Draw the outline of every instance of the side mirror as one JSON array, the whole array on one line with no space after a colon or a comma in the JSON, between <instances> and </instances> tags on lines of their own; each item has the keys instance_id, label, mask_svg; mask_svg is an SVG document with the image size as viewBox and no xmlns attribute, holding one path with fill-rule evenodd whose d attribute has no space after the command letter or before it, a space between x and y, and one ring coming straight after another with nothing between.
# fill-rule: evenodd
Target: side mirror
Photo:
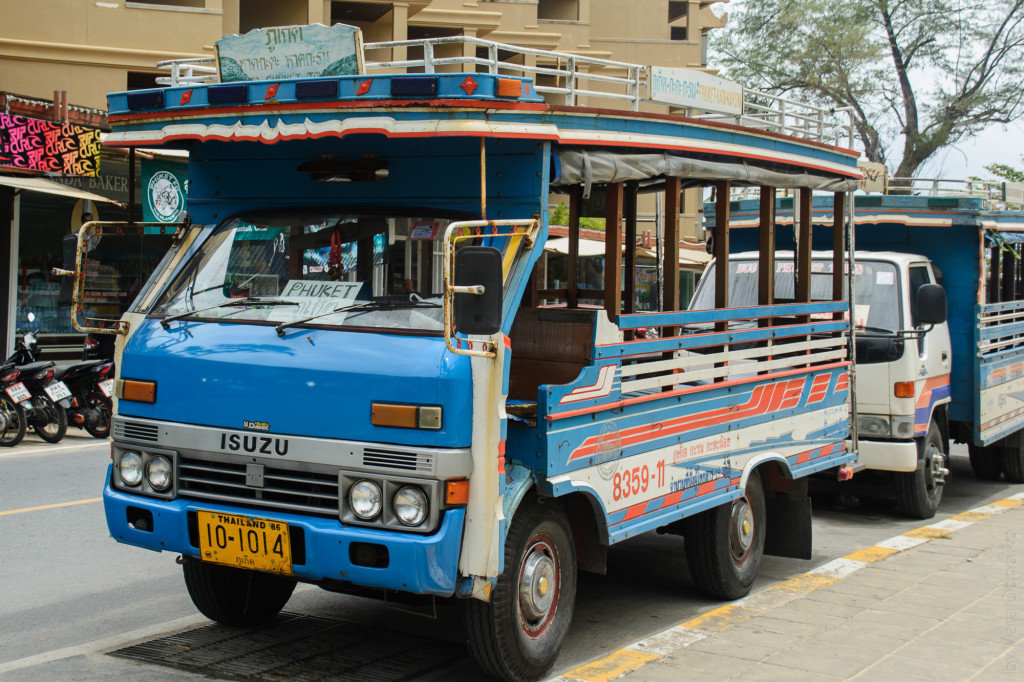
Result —
<instances>
[{"instance_id":1,"label":"side mirror","mask_svg":"<svg viewBox=\"0 0 1024 682\"><path fill-rule=\"evenodd\" d=\"M499 331L501 326L501 314L503 281L501 252L494 247L474 246L465 246L456 253L454 264L453 283L454 287L483 287L482 294L457 292L453 297L453 320L456 330L473 335L490 335Z\"/></svg>"},{"instance_id":2,"label":"side mirror","mask_svg":"<svg viewBox=\"0 0 1024 682\"><path fill-rule=\"evenodd\" d=\"M932 325L944 323L947 318L947 305L945 292L943 286L936 284L922 284L917 291L917 324L922 325Z\"/></svg>"}]
</instances>

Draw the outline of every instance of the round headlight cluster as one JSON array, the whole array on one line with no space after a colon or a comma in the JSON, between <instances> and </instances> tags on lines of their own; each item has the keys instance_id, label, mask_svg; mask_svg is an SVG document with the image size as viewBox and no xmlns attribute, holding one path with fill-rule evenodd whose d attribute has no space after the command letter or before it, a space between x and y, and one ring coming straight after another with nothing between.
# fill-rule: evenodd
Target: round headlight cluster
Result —
<instances>
[{"instance_id":1,"label":"round headlight cluster","mask_svg":"<svg viewBox=\"0 0 1024 682\"><path fill-rule=\"evenodd\" d=\"M393 502L393 509L395 516L404 526L419 526L426 518L429 510L428 499L422 490L414 486L405 486L396 493Z\"/></svg>"},{"instance_id":2,"label":"round headlight cluster","mask_svg":"<svg viewBox=\"0 0 1024 682\"><path fill-rule=\"evenodd\" d=\"M349 505L353 513L362 520L370 520L378 516L382 507L382 495L380 487L375 482L363 479L358 481L351 486L348 496Z\"/></svg>"},{"instance_id":3,"label":"round headlight cluster","mask_svg":"<svg viewBox=\"0 0 1024 682\"><path fill-rule=\"evenodd\" d=\"M125 485L132 486L137 486L141 482L143 474L143 464L141 455L137 452L129 451L122 454L119 466L119 471L121 479Z\"/></svg>"},{"instance_id":4,"label":"round headlight cluster","mask_svg":"<svg viewBox=\"0 0 1024 682\"><path fill-rule=\"evenodd\" d=\"M162 455L158 455L151 458L147 464L145 469L146 477L152 488L163 493L171 487L173 479L173 468L169 458Z\"/></svg>"}]
</instances>

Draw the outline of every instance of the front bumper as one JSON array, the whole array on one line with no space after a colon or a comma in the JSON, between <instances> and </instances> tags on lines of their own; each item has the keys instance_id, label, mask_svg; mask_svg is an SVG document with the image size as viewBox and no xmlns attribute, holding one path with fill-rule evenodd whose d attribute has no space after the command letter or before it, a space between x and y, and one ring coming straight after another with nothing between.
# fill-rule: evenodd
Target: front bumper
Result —
<instances>
[{"instance_id":1,"label":"front bumper","mask_svg":"<svg viewBox=\"0 0 1024 682\"><path fill-rule=\"evenodd\" d=\"M189 515L199 509L283 521L294 529L302 529L303 552L299 555L303 562L293 564L294 574L300 581L318 583L326 580L347 582L360 587L392 589L413 593L452 596L455 590L465 509L444 510L440 526L434 534L425 535L343 525L336 519L264 511L184 499L165 500L123 493L110 487L110 471L109 467L103 497L108 528L112 537L119 542L156 551L168 551L199 558L199 548L189 538ZM350 545L357 542L381 545L387 548L389 560L386 567L380 568L357 565L350 560ZM129 518L137 518L140 512L152 514L152 530L140 530L129 523Z\"/></svg>"},{"instance_id":2,"label":"front bumper","mask_svg":"<svg viewBox=\"0 0 1024 682\"><path fill-rule=\"evenodd\" d=\"M912 472L917 468L918 458L918 449L915 441L892 441L859 439L858 444L858 455L857 468L899 472Z\"/></svg>"}]
</instances>

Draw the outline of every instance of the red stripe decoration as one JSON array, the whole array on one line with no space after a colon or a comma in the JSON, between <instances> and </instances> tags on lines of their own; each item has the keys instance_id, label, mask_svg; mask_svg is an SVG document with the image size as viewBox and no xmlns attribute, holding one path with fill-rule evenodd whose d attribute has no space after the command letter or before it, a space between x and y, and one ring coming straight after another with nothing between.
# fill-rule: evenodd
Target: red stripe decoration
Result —
<instances>
[{"instance_id":1,"label":"red stripe decoration","mask_svg":"<svg viewBox=\"0 0 1024 682\"><path fill-rule=\"evenodd\" d=\"M835 392L845 391L849 389L849 374L845 372L840 374L838 378L836 383Z\"/></svg>"},{"instance_id":2,"label":"red stripe decoration","mask_svg":"<svg viewBox=\"0 0 1024 682\"><path fill-rule=\"evenodd\" d=\"M742 405L728 406L651 424L646 424L619 431L619 443L622 448L655 439L766 414L782 409L786 409L798 405L806 378L800 378L774 384L765 384L755 387L746 403ZM595 454L604 443L604 436L596 435L586 439L581 446L572 452L567 461L571 461Z\"/></svg>"},{"instance_id":3,"label":"red stripe decoration","mask_svg":"<svg viewBox=\"0 0 1024 682\"><path fill-rule=\"evenodd\" d=\"M814 378L810 391L807 403L809 405L823 401L827 393L827 389L831 379L831 374L822 374Z\"/></svg>"}]
</instances>

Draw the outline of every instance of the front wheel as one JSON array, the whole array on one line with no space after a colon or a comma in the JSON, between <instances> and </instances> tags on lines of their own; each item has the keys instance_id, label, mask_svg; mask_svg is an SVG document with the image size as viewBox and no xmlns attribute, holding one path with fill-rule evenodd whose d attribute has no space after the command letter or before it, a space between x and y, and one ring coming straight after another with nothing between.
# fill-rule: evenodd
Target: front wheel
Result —
<instances>
[{"instance_id":1,"label":"front wheel","mask_svg":"<svg viewBox=\"0 0 1024 682\"><path fill-rule=\"evenodd\" d=\"M68 428L66 411L63 407L55 403L44 393L33 397L33 401L37 402L37 408L45 414L44 418L33 424L34 431L40 438L49 443L57 443L65 436Z\"/></svg>"},{"instance_id":2,"label":"front wheel","mask_svg":"<svg viewBox=\"0 0 1024 682\"><path fill-rule=\"evenodd\" d=\"M23 410L5 395L0 394L0 446L13 447L22 441L26 434L26 416Z\"/></svg>"},{"instance_id":3,"label":"front wheel","mask_svg":"<svg viewBox=\"0 0 1024 682\"><path fill-rule=\"evenodd\" d=\"M265 624L275 617L288 601L296 585L296 579L270 574L203 562L196 558L184 561L183 570L187 590L196 608L210 619L226 625L246 627L253 627Z\"/></svg>"},{"instance_id":4,"label":"front wheel","mask_svg":"<svg viewBox=\"0 0 1024 682\"><path fill-rule=\"evenodd\" d=\"M576 555L570 527L565 512L557 502L543 503L534 497L523 501L513 518L506 537L503 573L498 577L489 604L472 598L462 601L463 618L470 651L481 668L494 677L512 682L532 681L542 678L555 662L572 618L576 589Z\"/></svg>"},{"instance_id":5,"label":"front wheel","mask_svg":"<svg viewBox=\"0 0 1024 682\"><path fill-rule=\"evenodd\" d=\"M1009 439L1012 445L1001 447L1001 466L1006 478L1008 482L1015 483L1024 483L1024 434L1015 434Z\"/></svg>"},{"instance_id":6,"label":"front wheel","mask_svg":"<svg viewBox=\"0 0 1024 682\"><path fill-rule=\"evenodd\" d=\"M970 465L976 477L982 480L995 481L999 479L1002 473L1002 457L1001 448L994 446L979 446L969 443L968 448Z\"/></svg>"},{"instance_id":7,"label":"front wheel","mask_svg":"<svg viewBox=\"0 0 1024 682\"><path fill-rule=\"evenodd\" d=\"M92 392L88 394L85 400L87 409L92 413L92 419L87 417L83 426L88 433L96 438L106 438L110 435L110 430L112 407L109 399L99 393Z\"/></svg>"},{"instance_id":8,"label":"front wheel","mask_svg":"<svg viewBox=\"0 0 1024 682\"><path fill-rule=\"evenodd\" d=\"M743 496L732 502L700 513L685 520L683 529L687 563L694 581L701 590L715 598L733 600L746 595L753 585L764 551L766 514L763 488L759 473L755 471L750 474Z\"/></svg>"},{"instance_id":9,"label":"front wheel","mask_svg":"<svg viewBox=\"0 0 1024 682\"><path fill-rule=\"evenodd\" d=\"M928 519L935 515L941 500L946 476L948 472L942 437L937 424L931 420L926 437L917 443L919 456L917 468L912 472L896 472L894 476L897 504L903 514L916 519Z\"/></svg>"}]
</instances>

